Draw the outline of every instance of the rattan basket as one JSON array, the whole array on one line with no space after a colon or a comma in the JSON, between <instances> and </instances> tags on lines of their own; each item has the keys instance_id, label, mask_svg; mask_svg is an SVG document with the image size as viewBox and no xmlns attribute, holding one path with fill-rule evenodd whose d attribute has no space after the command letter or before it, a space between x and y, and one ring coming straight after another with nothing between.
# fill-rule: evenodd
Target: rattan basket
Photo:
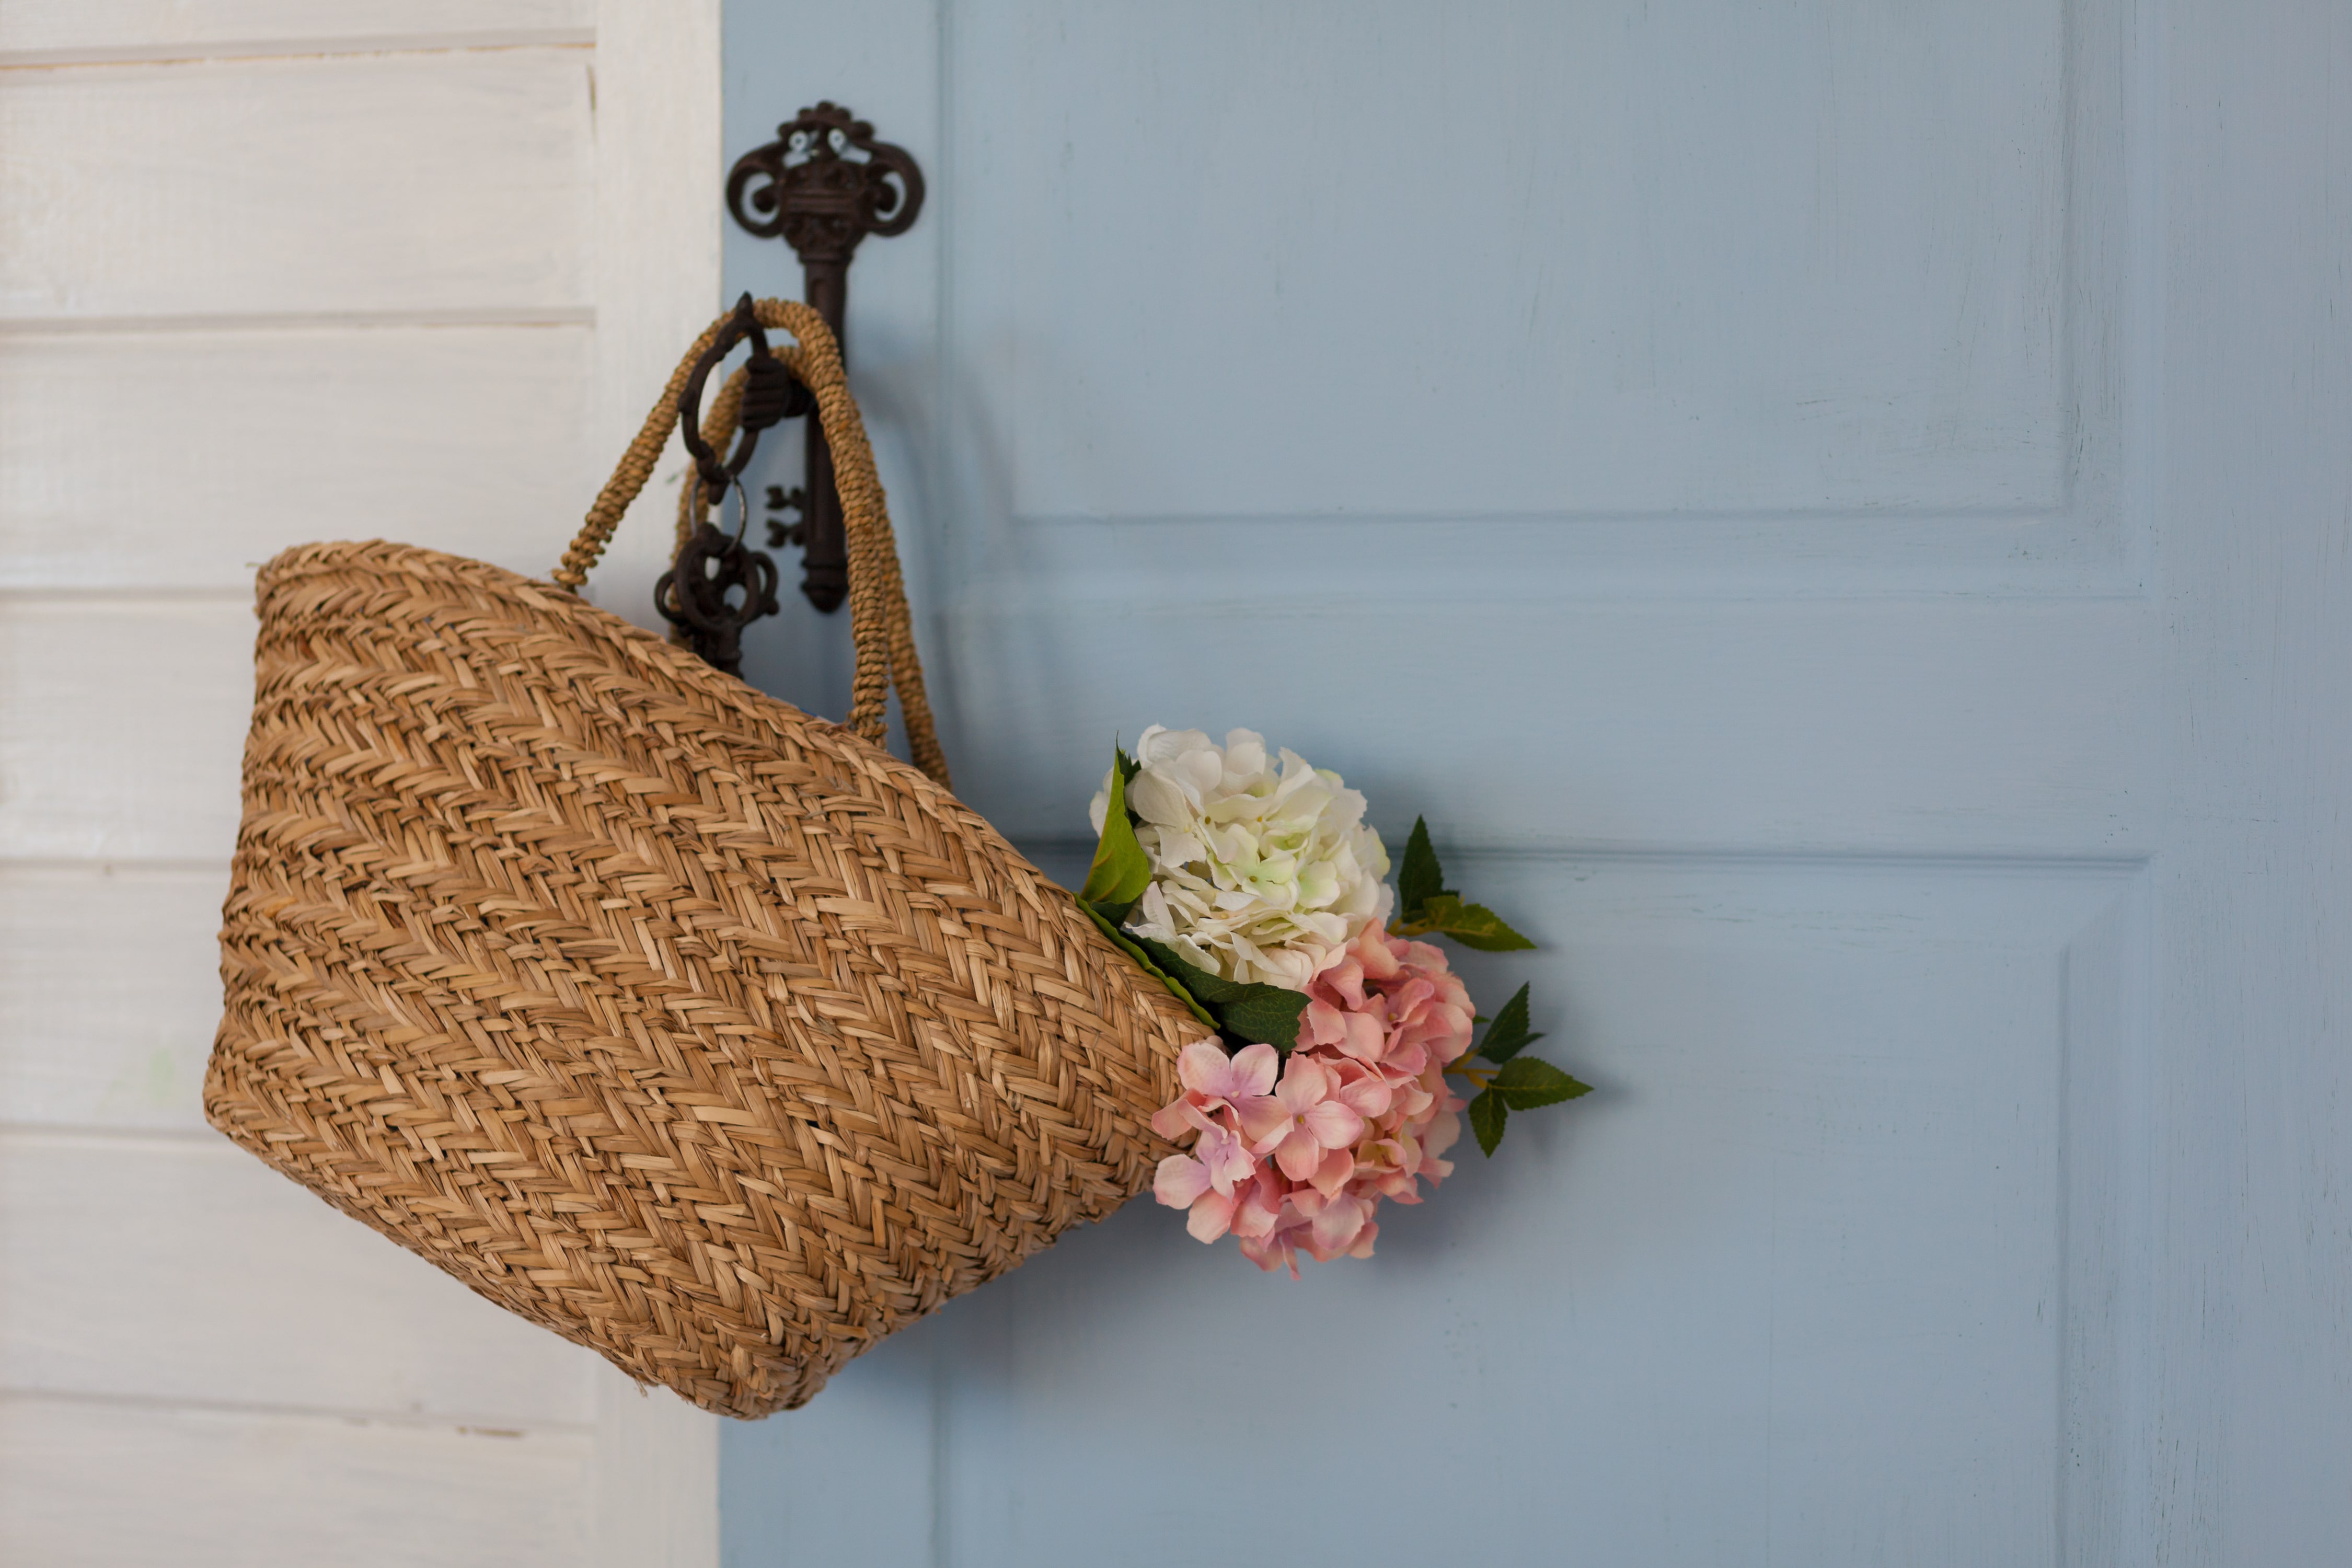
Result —
<instances>
[{"instance_id":1,"label":"rattan basket","mask_svg":"<svg viewBox=\"0 0 2352 1568\"><path fill-rule=\"evenodd\" d=\"M496 1301L716 1412L751 1417L801 1405L848 1358L1141 1191L1165 1152L1147 1118L1176 1093L1175 1054L1202 1031L1181 1004L1099 936L1075 903L944 788L875 468L829 333L804 306L765 300L758 318L801 341L784 358L816 397L840 477L851 561L857 700L850 728L806 716L573 594L670 433L684 365L551 583L437 552L383 542L305 545L259 574L256 707L244 760L244 809L222 939L226 1010L204 1090L211 1122L268 1163ZM894 679L915 751L938 779L883 750L883 708Z\"/></svg>"}]
</instances>

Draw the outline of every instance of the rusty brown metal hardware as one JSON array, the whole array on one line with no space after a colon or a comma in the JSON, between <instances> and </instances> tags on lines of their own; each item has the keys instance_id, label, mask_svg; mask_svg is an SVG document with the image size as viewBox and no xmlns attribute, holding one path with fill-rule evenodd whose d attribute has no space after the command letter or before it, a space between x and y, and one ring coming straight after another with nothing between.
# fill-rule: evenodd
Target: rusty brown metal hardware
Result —
<instances>
[{"instance_id":1,"label":"rusty brown metal hardware","mask_svg":"<svg viewBox=\"0 0 2352 1568\"><path fill-rule=\"evenodd\" d=\"M806 109L778 129L778 139L740 157L730 173L726 189L729 210L741 227L760 237L781 237L795 250L803 268L803 300L822 314L845 352L846 276L852 258L864 237L902 234L916 221L926 194L922 174L911 155L901 148L875 139L873 127L829 100ZM817 419L806 422L806 473L800 521L790 531L803 545L803 594L822 612L835 609L847 595L847 566L841 510L827 447Z\"/></svg>"},{"instance_id":2,"label":"rusty brown metal hardware","mask_svg":"<svg viewBox=\"0 0 2352 1568\"><path fill-rule=\"evenodd\" d=\"M803 524L797 521L787 523L783 519L783 513L805 514L807 505L805 486L794 486L788 491L782 486L771 485L766 488L765 510L769 514L767 521L767 545L772 549L804 545Z\"/></svg>"},{"instance_id":3,"label":"rusty brown metal hardware","mask_svg":"<svg viewBox=\"0 0 2352 1568\"><path fill-rule=\"evenodd\" d=\"M717 338L697 362L679 395L677 407L682 434L695 469L686 481L699 488L702 499L722 508L729 489L737 497L740 522L731 536L708 521L700 521L654 591L656 607L706 662L729 674L740 675L741 632L751 621L778 612L776 568L771 557L743 542L751 510L740 480L763 431L782 420L813 412L814 400L772 353L748 291ZM700 435L700 404L707 379L736 346L746 342L752 345L732 452L716 451Z\"/></svg>"},{"instance_id":4,"label":"rusty brown metal hardware","mask_svg":"<svg viewBox=\"0 0 2352 1568\"><path fill-rule=\"evenodd\" d=\"M670 570L660 578L656 588L656 604L664 616L683 631L695 653L716 668L731 675L740 676L741 632L751 621L778 612L776 566L769 554L745 546L740 533L730 534L705 520L698 523Z\"/></svg>"}]
</instances>

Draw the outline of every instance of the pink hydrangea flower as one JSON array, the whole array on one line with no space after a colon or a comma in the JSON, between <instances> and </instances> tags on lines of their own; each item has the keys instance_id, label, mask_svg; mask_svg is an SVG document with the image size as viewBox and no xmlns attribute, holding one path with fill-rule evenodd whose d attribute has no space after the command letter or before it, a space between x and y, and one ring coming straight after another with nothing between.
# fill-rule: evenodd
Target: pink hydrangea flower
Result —
<instances>
[{"instance_id":1,"label":"pink hydrangea flower","mask_svg":"<svg viewBox=\"0 0 2352 1568\"><path fill-rule=\"evenodd\" d=\"M1333 1093L1339 1086L1335 1076L1306 1053L1293 1051L1276 1093L1236 1106L1243 1131L1254 1154L1271 1154L1283 1174L1295 1182L1313 1179L1328 1159L1346 1160L1348 1150L1364 1131L1364 1118Z\"/></svg>"},{"instance_id":2,"label":"pink hydrangea flower","mask_svg":"<svg viewBox=\"0 0 2352 1568\"><path fill-rule=\"evenodd\" d=\"M1454 1167L1443 1155L1459 1136L1462 1102L1448 1090L1444 1070L1470 1049L1474 1013L1465 988L1433 945L1391 937L1378 923L1366 929L1309 982L1297 1046L1284 1063L1271 1046L1253 1045L1229 1058L1214 1042L1190 1046L1178 1059L1183 1094L1154 1116L1153 1128L1171 1141L1192 1134L1192 1151L1160 1163L1154 1194L1163 1205L1189 1209L1188 1231L1204 1243L1233 1233L1244 1254L1266 1270L1287 1268L1296 1278L1299 1251L1322 1261L1370 1255L1379 1230L1374 1213L1381 1200L1419 1203L1423 1181L1434 1187Z\"/></svg>"},{"instance_id":3,"label":"pink hydrangea flower","mask_svg":"<svg viewBox=\"0 0 2352 1568\"><path fill-rule=\"evenodd\" d=\"M1214 1042L1196 1042L1179 1055L1178 1069L1184 1094L1155 1114L1151 1125L1163 1137L1174 1140L1189 1127L1198 1132L1192 1155L1175 1154L1160 1161L1155 1174L1154 1195L1163 1205L1189 1208L1188 1231L1206 1243L1223 1236L1232 1220L1236 1184L1249 1180L1256 1167L1255 1154L1232 1125L1243 1108L1272 1104L1279 1056L1272 1046L1257 1044L1230 1057Z\"/></svg>"}]
</instances>

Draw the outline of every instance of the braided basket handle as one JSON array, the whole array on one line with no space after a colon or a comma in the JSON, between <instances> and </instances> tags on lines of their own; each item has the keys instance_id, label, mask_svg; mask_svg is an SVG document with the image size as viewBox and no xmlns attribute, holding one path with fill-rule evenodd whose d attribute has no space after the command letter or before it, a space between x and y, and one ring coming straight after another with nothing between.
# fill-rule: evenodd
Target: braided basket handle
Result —
<instances>
[{"instance_id":1,"label":"braided basket handle","mask_svg":"<svg viewBox=\"0 0 2352 1568\"><path fill-rule=\"evenodd\" d=\"M847 386L836 342L820 314L799 300L761 300L753 310L761 326L786 331L798 342L777 356L814 395L834 466L844 514L855 664L849 730L878 747L886 744L887 695L895 686L914 763L944 787L950 778L927 700L891 523L862 419ZM678 396L698 362L732 319L721 316L700 335L686 354L551 575L557 584L576 594L608 544L620 519L647 482L678 420ZM731 433L742 391L740 371L716 398L702 434L715 446Z\"/></svg>"}]
</instances>

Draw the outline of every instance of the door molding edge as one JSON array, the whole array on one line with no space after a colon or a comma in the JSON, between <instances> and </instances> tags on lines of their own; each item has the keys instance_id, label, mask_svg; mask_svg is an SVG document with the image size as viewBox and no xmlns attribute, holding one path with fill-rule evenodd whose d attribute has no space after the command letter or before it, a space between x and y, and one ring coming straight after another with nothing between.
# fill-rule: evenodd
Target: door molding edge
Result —
<instances>
[{"instance_id":1,"label":"door molding edge","mask_svg":"<svg viewBox=\"0 0 2352 1568\"><path fill-rule=\"evenodd\" d=\"M591 93L595 168L595 422L577 498L583 510L599 489L683 350L719 310L723 184L720 0L598 0ZM641 1389L616 1369L596 1364L591 1563L598 1568L716 1568L719 1559L719 1420L661 1389ZM670 528L659 501L641 502L623 521L588 593L591 599L642 625L652 620L652 584L667 564ZM557 519L547 546L551 563L570 526ZM673 493L657 482L646 488L657 498Z\"/></svg>"}]
</instances>

